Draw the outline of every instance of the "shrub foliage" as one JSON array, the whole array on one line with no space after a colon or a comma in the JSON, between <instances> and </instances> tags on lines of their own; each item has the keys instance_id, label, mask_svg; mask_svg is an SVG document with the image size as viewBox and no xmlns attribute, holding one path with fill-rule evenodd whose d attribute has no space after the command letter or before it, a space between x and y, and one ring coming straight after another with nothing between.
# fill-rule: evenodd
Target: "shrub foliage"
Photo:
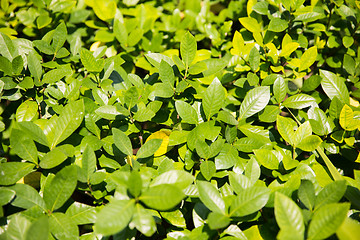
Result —
<instances>
[{"instance_id":1,"label":"shrub foliage","mask_svg":"<svg viewBox=\"0 0 360 240\"><path fill-rule=\"evenodd\" d=\"M249 239L328 239L355 240L359 238L360 182L360 160L359 153L360 107L359 98L360 50L359 46L360 4L358 0L298 0L234 1L184 0L176 1L102 0L2 0L0 14L0 96L1 102L0 217L0 239L18 240L45 239L73 240L114 239Z\"/></svg>"}]
</instances>

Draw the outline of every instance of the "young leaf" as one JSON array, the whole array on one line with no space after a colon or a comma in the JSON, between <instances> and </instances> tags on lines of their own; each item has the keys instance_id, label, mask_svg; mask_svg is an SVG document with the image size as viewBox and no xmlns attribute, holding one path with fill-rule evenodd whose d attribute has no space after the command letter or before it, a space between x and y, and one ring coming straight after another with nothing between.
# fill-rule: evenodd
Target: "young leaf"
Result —
<instances>
[{"instance_id":1,"label":"young leaf","mask_svg":"<svg viewBox=\"0 0 360 240\"><path fill-rule=\"evenodd\" d=\"M113 31L117 40L119 41L119 43L125 46L127 45L127 43L128 35L127 30L124 24L117 18L115 18L114 21Z\"/></svg>"},{"instance_id":2,"label":"young leaf","mask_svg":"<svg viewBox=\"0 0 360 240\"><path fill-rule=\"evenodd\" d=\"M323 89L330 99L332 99L336 97L344 104L349 104L349 92L343 80L339 77L333 73L325 70L320 70L320 75L322 78L321 85Z\"/></svg>"},{"instance_id":3,"label":"young leaf","mask_svg":"<svg viewBox=\"0 0 360 240\"><path fill-rule=\"evenodd\" d=\"M44 199L48 208L52 212L61 207L71 196L76 187L77 183L77 168L73 165L65 167L56 174L54 178L49 184L45 185L44 194Z\"/></svg>"},{"instance_id":4,"label":"young leaf","mask_svg":"<svg viewBox=\"0 0 360 240\"><path fill-rule=\"evenodd\" d=\"M360 122L358 119L354 119L354 114L352 109L346 104L345 104L340 113L339 122L342 128L348 131L352 131L360 127Z\"/></svg>"},{"instance_id":5,"label":"young leaf","mask_svg":"<svg viewBox=\"0 0 360 240\"><path fill-rule=\"evenodd\" d=\"M27 121L31 121L35 119L38 115L38 104L34 101L28 100L24 102L17 108L16 113L16 119L18 122Z\"/></svg>"},{"instance_id":6,"label":"young leaf","mask_svg":"<svg viewBox=\"0 0 360 240\"><path fill-rule=\"evenodd\" d=\"M120 130L115 128L113 128L112 131L114 139L114 142L117 148L122 152L128 156L132 156L133 152L132 145L130 140L128 136Z\"/></svg>"},{"instance_id":7,"label":"young leaf","mask_svg":"<svg viewBox=\"0 0 360 240\"><path fill-rule=\"evenodd\" d=\"M230 211L229 215L232 216L238 216L236 217L245 216L251 214L259 210L265 206L268 200L270 195L270 191L268 188L264 187L250 187L252 188L247 188L240 192L236 198L232 202L230 207Z\"/></svg>"},{"instance_id":8,"label":"young leaf","mask_svg":"<svg viewBox=\"0 0 360 240\"><path fill-rule=\"evenodd\" d=\"M96 220L94 227L95 232L107 236L115 234L121 231L126 227L127 227L134 213L134 200L114 200L108 204L103 208L101 210L97 215Z\"/></svg>"},{"instance_id":9,"label":"young leaf","mask_svg":"<svg viewBox=\"0 0 360 240\"><path fill-rule=\"evenodd\" d=\"M312 47L306 50L303 54L300 59L300 64L299 71L305 70L311 66L315 61L317 57L318 53L317 51L317 47L315 46Z\"/></svg>"},{"instance_id":10,"label":"young leaf","mask_svg":"<svg viewBox=\"0 0 360 240\"><path fill-rule=\"evenodd\" d=\"M345 219L348 211L350 207L350 203L332 203L324 205L317 210L314 214L310 223L308 233L308 238L316 240L325 239L329 237L336 232L341 225Z\"/></svg>"},{"instance_id":11,"label":"young leaf","mask_svg":"<svg viewBox=\"0 0 360 240\"><path fill-rule=\"evenodd\" d=\"M5 163L0 163L0 174L1 178L0 179L0 185L11 185L15 183L23 177L29 173L33 171L34 166L35 165L31 163L19 162L3 162Z\"/></svg>"},{"instance_id":12,"label":"young leaf","mask_svg":"<svg viewBox=\"0 0 360 240\"><path fill-rule=\"evenodd\" d=\"M97 161L96 156L90 145L86 145L85 149L82 155L82 162L81 171L84 177L84 180L88 183L90 180L90 178L96 170L96 163Z\"/></svg>"},{"instance_id":13,"label":"young leaf","mask_svg":"<svg viewBox=\"0 0 360 240\"><path fill-rule=\"evenodd\" d=\"M210 183L209 182L201 181L197 181L197 186L199 193L200 200L202 201L204 205L212 211L218 213L225 214L225 203L217 189Z\"/></svg>"},{"instance_id":14,"label":"young leaf","mask_svg":"<svg viewBox=\"0 0 360 240\"><path fill-rule=\"evenodd\" d=\"M39 81L42 75L42 67L39 59L38 58L36 53L34 52L36 51L30 51L27 59L28 63L28 67L31 74L34 77L35 81Z\"/></svg>"},{"instance_id":15,"label":"young leaf","mask_svg":"<svg viewBox=\"0 0 360 240\"><path fill-rule=\"evenodd\" d=\"M286 86L284 78L280 76L278 76L275 81L273 87L273 89L274 95L277 101L277 103L281 103L286 96L287 92L287 86Z\"/></svg>"},{"instance_id":16,"label":"young leaf","mask_svg":"<svg viewBox=\"0 0 360 240\"><path fill-rule=\"evenodd\" d=\"M315 135L310 135L312 136L305 137L296 147L300 148L301 150L310 152L315 150L318 146L319 147L322 142L321 138L319 136Z\"/></svg>"},{"instance_id":17,"label":"young leaf","mask_svg":"<svg viewBox=\"0 0 360 240\"><path fill-rule=\"evenodd\" d=\"M250 52L249 55L249 63L252 70L252 71L256 72L258 70L260 63L260 54L257 48L255 47L253 47Z\"/></svg>"},{"instance_id":18,"label":"young leaf","mask_svg":"<svg viewBox=\"0 0 360 240\"><path fill-rule=\"evenodd\" d=\"M198 116L195 109L189 104L183 101L179 100L178 99L175 103L175 106L176 110L182 119L183 122L186 123L193 124L197 124L198 122Z\"/></svg>"},{"instance_id":19,"label":"young leaf","mask_svg":"<svg viewBox=\"0 0 360 240\"><path fill-rule=\"evenodd\" d=\"M248 30L251 32L259 32L261 31L261 27L255 18L247 17L242 17L244 18L239 18L240 23Z\"/></svg>"},{"instance_id":20,"label":"young leaf","mask_svg":"<svg viewBox=\"0 0 360 240\"><path fill-rule=\"evenodd\" d=\"M143 192L139 198L143 202L149 207L157 210L164 211L171 209L181 202L185 196L183 192L177 187L173 185L167 184L162 184L160 185L154 186L149 188L145 191Z\"/></svg>"},{"instance_id":21,"label":"young leaf","mask_svg":"<svg viewBox=\"0 0 360 240\"><path fill-rule=\"evenodd\" d=\"M205 161L201 163L200 167L200 171L202 175L203 175L205 179L209 181L216 172L216 170L215 163L212 161Z\"/></svg>"},{"instance_id":22,"label":"young leaf","mask_svg":"<svg viewBox=\"0 0 360 240\"><path fill-rule=\"evenodd\" d=\"M270 87L266 86L260 86L262 87L257 87L249 91L246 95L240 107L239 114L239 120L247 118L251 116L265 108L265 107L268 103L270 99Z\"/></svg>"},{"instance_id":23,"label":"young leaf","mask_svg":"<svg viewBox=\"0 0 360 240\"><path fill-rule=\"evenodd\" d=\"M275 210L275 217L278 224L280 228L280 234L282 231L287 232L293 236L292 240L293 239L303 239L305 228L304 223L303 216L299 207L288 197L279 192L275 192L275 202L274 206Z\"/></svg>"},{"instance_id":24,"label":"young leaf","mask_svg":"<svg viewBox=\"0 0 360 240\"><path fill-rule=\"evenodd\" d=\"M272 18L270 22L268 28L269 31L277 32L281 32L285 30L288 26L288 22L285 20L278 18Z\"/></svg>"},{"instance_id":25,"label":"young leaf","mask_svg":"<svg viewBox=\"0 0 360 240\"><path fill-rule=\"evenodd\" d=\"M218 78L215 78L206 90L203 99L202 104L206 118L209 121L212 116L217 113L218 113L219 109L222 107L226 97L226 92L224 88Z\"/></svg>"},{"instance_id":26,"label":"young leaf","mask_svg":"<svg viewBox=\"0 0 360 240\"><path fill-rule=\"evenodd\" d=\"M292 119L280 116L279 114L277 117L277 128L282 138L287 142L292 145L294 145L295 141L295 134L294 129L296 126L296 124Z\"/></svg>"},{"instance_id":27,"label":"young leaf","mask_svg":"<svg viewBox=\"0 0 360 240\"><path fill-rule=\"evenodd\" d=\"M53 35L52 48L54 49L55 53L56 54L64 44L66 40L67 34L67 30L66 26L64 22L61 22L56 28Z\"/></svg>"},{"instance_id":28,"label":"young leaf","mask_svg":"<svg viewBox=\"0 0 360 240\"><path fill-rule=\"evenodd\" d=\"M180 44L180 52L182 60L186 67L187 68L190 66L194 59L196 54L197 48L197 44L194 36L189 32L187 32L182 39L181 43Z\"/></svg>"},{"instance_id":29,"label":"young leaf","mask_svg":"<svg viewBox=\"0 0 360 240\"><path fill-rule=\"evenodd\" d=\"M259 163L263 166L269 169L278 169L279 167L279 162L277 158L272 151L271 151L267 149L255 149L253 150Z\"/></svg>"},{"instance_id":30,"label":"young leaf","mask_svg":"<svg viewBox=\"0 0 360 240\"><path fill-rule=\"evenodd\" d=\"M294 95L286 99L282 104L284 106L290 108L298 109L302 109L310 106L315 103L316 99L306 94L296 94L298 95Z\"/></svg>"},{"instance_id":31,"label":"young leaf","mask_svg":"<svg viewBox=\"0 0 360 240\"><path fill-rule=\"evenodd\" d=\"M166 61L162 60L161 59L159 70L159 74L160 80L164 83L168 85L172 88L174 87L174 85L176 78L174 72L174 71L170 65Z\"/></svg>"}]
</instances>

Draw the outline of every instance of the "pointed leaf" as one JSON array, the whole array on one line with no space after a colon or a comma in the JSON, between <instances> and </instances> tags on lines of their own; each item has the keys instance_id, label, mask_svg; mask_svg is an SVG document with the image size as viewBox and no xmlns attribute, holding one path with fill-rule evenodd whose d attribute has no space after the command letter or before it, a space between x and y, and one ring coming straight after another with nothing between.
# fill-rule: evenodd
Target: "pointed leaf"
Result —
<instances>
[{"instance_id":1,"label":"pointed leaf","mask_svg":"<svg viewBox=\"0 0 360 240\"><path fill-rule=\"evenodd\" d=\"M315 204L315 209L316 209L326 204L338 202L344 195L346 191L346 183L343 179L342 181L335 181L325 186L319 193L316 199Z\"/></svg>"},{"instance_id":2,"label":"pointed leaf","mask_svg":"<svg viewBox=\"0 0 360 240\"><path fill-rule=\"evenodd\" d=\"M59 212L58 212L51 214L49 218L50 231L53 236L57 239L70 240L77 239L79 235L79 230L77 226L68 216L63 213Z\"/></svg>"},{"instance_id":3,"label":"pointed leaf","mask_svg":"<svg viewBox=\"0 0 360 240\"><path fill-rule=\"evenodd\" d=\"M37 191L32 187L30 185L18 183L8 188L16 192L16 198L10 203L14 206L26 209L32 208L33 206L37 206L44 210L46 210L46 205L44 201Z\"/></svg>"},{"instance_id":4,"label":"pointed leaf","mask_svg":"<svg viewBox=\"0 0 360 240\"><path fill-rule=\"evenodd\" d=\"M317 57L318 53L317 51L317 47L315 46L312 47L306 50L303 54L300 59L300 64L299 71L305 70L311 66L315 61Z\"/></svg>"},{"instance_id":5,"label":"pointed leaf","mask_svg":"<svg viewBox=\"0 0 360 240\"><path fill-rule=\"evenodd\" d=\"M182 60L187 68L190 66L194 59L196 54L197 48L197 44L194 36L189 32L187 32L182 39L181 43L180 44L180 52Z\"/></svg>"},{"instance_id":6,"label":"pointed leaf","mask_svg":"<svg viewBox=\"0 0 360 240\"><path fill-rule=\"evenodd\" d=\"M319 136L315 135L310 135L312 136L305 137L296 147L300 148L301 150L310 152L315 150L318 146L319 147L322 142L321 138Z\"/></svg>"},{"instance_id":7,"label":"pointed leaf","mask_svg":"<svg viewBox=\"0 0 360 240\"><path fill-rule=\"evenodd\" d=\"M301 184L298 190L298 197L302 204L311 211L312 211L315 203L315 197L316 199L315 192L315 191L313 183L309 180L302 180Z\"/></svg>"},{"instance_id":8,"label":"pointed leaf","mask_svg":"<svg viewBox=\"0 0 360 240\"><path fill-rule=\"evenodd\" d=\"M203 97L202 104L206 118L209 121L212 116L217 113L218 113L219 110L223 105L226 95L225 90L218 78L215 78L206 90Z\"/></svg>"},{"instance_id":9,"label":"pointed leaf","mask_svg":"<svg viewBox=\"0 0 360 240\"><path fill-rule=\"evenodd\" d=\"M26 133L22 131L17 129L13 129L11 132L10 139L10 144L12 148L12 149L19 157L23 159L31 162L35 164L39 163L38 162L38 154L36 146L33 140Z\"/></svg>"},{"instance_id":10,"label":"pointed leaf","mask_svg":"<svg viewBox=\"0 0 360 240\"><path fill-rule=\"evenodd\" d=\"M49 221L47 216L42 216L32 223L26 233L26 237L25 240L48 240L49 232L50 228L49 225Z\"/></svg>"},{"instance_id":11,"label":"pointed leaf","mask_svg":"<svg viewBox=\"0 0 360 240\"><path fill-rule=\"evenodd\" d=\"M67 34L67 30L66 26L64 22L63 22L59 24L55 29L53 36L52 46L56 54L64 44L66 40Z\"/></svg>"},{"instance_id":12,"label":"pointed leaf","mask_svg":"<svg viewBox=\"0 0 360 240\"><path fill-rule=\"evenodd\" d=\"M23 177L29 173L33 171L34 166L35 165L31 163L19 162L3 162L5 163L0 163L0 185L11 185L15 183Z\"/></svg>"},{"instance_id":13,"label":"pointed leaf","mask_svg":"<svg viewBox=\"0 0 360 240\"><path fill-rule=\"evenodd\" d=\"M143 193L140 197L141 201L143 202L149 207L157 210L164 211L171 209L181 202L185 196L183 192L177 187L173 185L167 184L162 184L155 186L151 187L144 192Z\"/></svg>"},{"instance_id":14,"label":"pointed leaf","mask_svg":"<svg viewBox=\"0 0 360 240\"><path fill-rule=\"evenodd\" d=\"M346 86L344 81L339 77L333 73L325 70L320 70L320 75L322 78L321 85L323 89L330 99L332 99L336 97L344 104L349 104L349 92Z\"/></svg>"},{"instance_id":15,"label":"pointed leaf","mask_svg":"<svg viewBox=\"0 0 360 240\"><path fill-rule=\"evenodd\" d=\"M290 108L298 109L302 109L310 106L315 103L316 100L313 97L306 94L296 94L298 95L294 95L286 99L282 104L284 106Z\"/></svg>"},{"instance_id":16,"label":"pointed leaf","mask_svg":"<svg viewBox=\"0 0 360 240\"><path fill-rule=\"evenodd\" d=\"M216 169L215 164L213 161L205 161L201 163L200 167L200 171L202 175L203 175L206 180L210 180L215 173L216 173Z\"/></svg>"},{"instance_id":17,"label":"pointed leaf","mask_svg":"<svg viewBox=\"0 0 360 240\"><path fill-rule=\"evenodd\" d=\"M42 67L39 59L38 58L36 53L34 52L36 51L30 51L27 59L28 61L28 67L31 74L37 82L38 81L39 81L41 77L42 73Z\"/></svg>"},{"instance_id":18,"label":"pointed leaf","mask_svg":"<svg viewBox=\"0 0 360 240\"><path fill-rule=\"evenodd\" d=\"M217 189L211 183L203 181L197 181L197 186L199 193L200 200L202 201L204 205L212 211L215 212L225 214L225 203Z\"/></svg>"},{"instance_id":19,"label":"pointed leaf","mask_svg":"<svg viewBox=\"0 0 360 240\"><path fill-rule=\"evenodd\" d=\"M169 184L173 185L182 190L188 187L194 181L194 177L189 173L181 170L170 170L154 178L150 184L151 187L163 184Z\"/></svg>"},{"instance_id":20,"label":"pointed leaf","mask_svg":"<svg viewBox=\"0 0 360 240\"><path fill-rule=\"evenodd\" d=\"M274 95L277 101L277 103L281 103L286 96L287 92L287 89L284 78L280 76L278 77L277 77L274 83L273 88Z\"/></svg>"},{"instance_id":21,"label":"pointed leaf","mask_svg":"<svg viewBox=\"0 0 360 240\"><path fill-rule=\"evenodd\" d=\"M246 95L240 107L239 116L239 120L247 118L251 116L265 108L265 107L268 103L270 99L270 87L268 86L260 86L262 87L257 87L249 91Z\"/></svg>"},{"instance_id":22,"label":"pointed leaf","mask_svg":"<svg viewBox=\"0 0 360 240\"><path fill-rule=\"evenodd\" d=\"M94 223L96 219L96 214L97 212L95 207L87 205L82 203L76 202L74 202L66 211L66 215L70 217L73 222L77 225L90 224Z\"/></svg>"},{"instance_id":23,"label":"pointed leaf","mask_svg":"<svg viewBox=\"0 0 360 240\"><path fill-rule=\"evenodd\" d=\"M128 136L120 130L118 129L113 128L112 131L115 145L119 150L128 156L132 156L133 152L131 142Z\"/></svg>"},{"instance_id":24,"label":"pointed leaf","mask_svg":"<svg viewBox=\"0 0 360 240\"><path fill-rule=\"evenodd\" d=\"M162 139L151 139L148 141L146 141L144 145L140 147L140 148L137 153L137 158L146 158L152 156L158 150L161 145L163 141Z\"/></svg>"},{"instance_id":25,"label":"pointed leaf","mask_svg":"<svg viewBox=\"0 0 360 240\"><path fill-rule=\"evenodd\" d=\"M96 170L96 165L97 161L96 156L90 145L87 145L82 155L82 168L81 166L82 173L83 173L87 183L88 182L90 181L90 178Z\"/></svg>"},{"instance_id":26,"label":"pointed leaf","mask_svg":"<svg viewBox=\"0 0 360 240\"><path fill-rule=\"evenodd\" d=\"M197 124L198 122L198 116L195 109L189 104L183 101L179 100L178 99L175 103L175 106L176 110L182 119L183 122L186 123L193 124Z\"/></svg>"},{"instance_id":27,"label":"pointed leaf","mask_svg":"<svg viewBox=\"0 0 360 240\"><path fill-rule=\"evenodd\" d=\"M144 208L139 204L136 204L133 217L131 223L129 224L130 228L131 226L135 226L137 230L141 232L143 234L148 237L152 236L156 231L157 229L155 221L153 216L150 211Z\"/></svg>"}]
</instances>

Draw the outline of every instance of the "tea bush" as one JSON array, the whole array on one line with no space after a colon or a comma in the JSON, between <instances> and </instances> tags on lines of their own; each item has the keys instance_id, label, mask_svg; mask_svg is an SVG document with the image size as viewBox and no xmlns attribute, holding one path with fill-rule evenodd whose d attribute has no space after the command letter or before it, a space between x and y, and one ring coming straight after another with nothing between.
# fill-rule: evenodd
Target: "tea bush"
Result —
<instances>
[{"instance_id":1,"label":"tea bush","mask_svg":"<svg viewBox=\"0 0 360 240\"><path fill-rule=\"evenodd\" d=\"M126 239L181 239L185 240L216 239L312 239L328 239L355 240L360 238L360 147L359 143L360 117L360 50L359 46L360 2L356 0L268 0L264 1L198 0L122 0L1 0L0 25L1 158L0 165L0 239L57 239L61 240Z\"/></svg>"}]
</instances>

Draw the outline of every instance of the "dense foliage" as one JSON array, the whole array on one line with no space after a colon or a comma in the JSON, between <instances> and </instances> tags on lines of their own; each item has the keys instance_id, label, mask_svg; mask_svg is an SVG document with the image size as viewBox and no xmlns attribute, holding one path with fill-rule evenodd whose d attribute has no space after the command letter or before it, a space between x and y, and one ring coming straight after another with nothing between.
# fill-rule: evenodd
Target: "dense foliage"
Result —
<instances>
[{"instance_id":1,"label":"dense foliage","mask_svg":"<svg viewBox=\"0 0 360 240\"><path fill-rule=\"evenodd\" d=\"M354 240L360 238L360 157L359 153L360 107L360 50L359 46L360 2L351 0L258 0L241 1L219 0L140 1L136 0L1 0L0 25L1 158L0 163L0 239L60 239L181 239L185 240L228 239L329 239Z\"/></svg>"}]
</instances>

